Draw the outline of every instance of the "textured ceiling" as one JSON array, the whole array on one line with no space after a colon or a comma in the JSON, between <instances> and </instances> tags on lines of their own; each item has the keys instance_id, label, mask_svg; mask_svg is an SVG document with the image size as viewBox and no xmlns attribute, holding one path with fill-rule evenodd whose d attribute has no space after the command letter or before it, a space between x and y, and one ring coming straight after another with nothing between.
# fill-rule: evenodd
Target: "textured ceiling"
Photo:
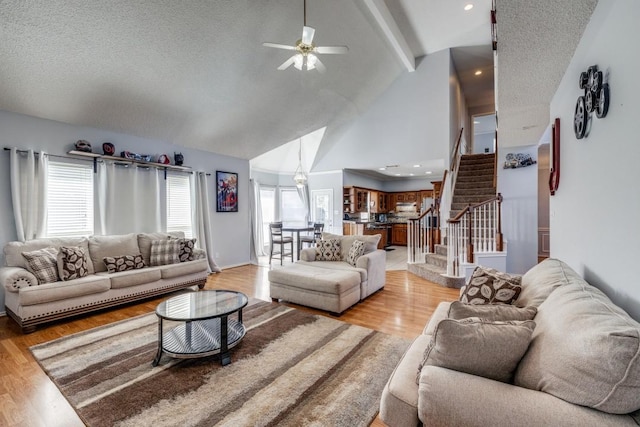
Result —
<instances>
[{"instance_id":1,"label":"textured ceiling","mask_svg":"<svg viewBox=\"0 0 640 427\"><path fill-rule=\"evenodd\" d=\"M153 138L249 160L318 129L327 128L322 143L330 143L348 123L362 113L401 74L407 71L362 0L307 0L307 24L316 28L316 45L349 45L348 55L322 55L327 73L275 70L291 53L261 46L265 41L294 45L302 32L303 0L194 0L187 2L164 0L28 0L0 0L0 109L83 126L88 126ZM535 143L549 121L548 105L597 0L498 0L498 88L500 145ZM493 75L488 26L491 0L383 0L415 57L450 47L470 107L491 104ZM486 70L480 79L471 74L477 66ZM467 13L461 9L468 1L476 6Z\"/></svg>"}]
</instances>

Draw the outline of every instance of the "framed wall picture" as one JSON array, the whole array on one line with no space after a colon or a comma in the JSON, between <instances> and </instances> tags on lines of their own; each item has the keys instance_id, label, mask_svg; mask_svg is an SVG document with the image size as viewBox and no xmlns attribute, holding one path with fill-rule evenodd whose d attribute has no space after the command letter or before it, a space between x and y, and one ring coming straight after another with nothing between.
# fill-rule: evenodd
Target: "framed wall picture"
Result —
<instances>
[{"instance_id":1,"label":"framed wall picture","mask_svg":"<svg viewBox=\"0 0 640 427\"><path fill-rule=\"evenodd\" d=\"M216 171L216 212L238 212L238 200L237 202L238 190L237 184L238 182L238 177L237 173L220 171Z\"/></svg>"}]
</instances>

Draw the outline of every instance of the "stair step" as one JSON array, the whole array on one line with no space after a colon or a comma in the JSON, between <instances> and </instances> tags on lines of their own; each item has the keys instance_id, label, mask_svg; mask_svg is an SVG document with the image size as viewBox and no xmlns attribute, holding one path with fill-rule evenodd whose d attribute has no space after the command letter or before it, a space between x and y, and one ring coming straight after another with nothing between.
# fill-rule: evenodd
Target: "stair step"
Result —
<instances>
[{"instance_id":1,"label":"stair step","mask_svg":"<svg viewBox=\"0 0 640 427\"><path fill-rule=\"evenodd\" d=\"M445 287L452 288L461 288L465 283L465 278L456 278L446 277L442 275L447 271L441 268L421 263L408 263L408 271L420 277Z\"/></svg>"},{"instance_id":2,"label":"stair step","mask_svg":"<svg viewBox=\"0 0 640 427\"><path fill-rule=\"evenodd\" d=\"M454 197L459 196L469 196L480 195L485 196L490 194L489 198L495 196L495 192L488 188L480 188L474 187L476 188L460 188L455 190Z\"/></svg>"},{"instance_id":3,"label":"stair step","mask_svg":"<svg viewBox=\"0 0 640 427\"><path fill-rule=\"evenodd\" d=\"M436 244L434 249L436 254L445 256L446 258L448 249L447 245L442 245Z\"/></svg>"},{"instance_id":4,"label":"stair step","mask_svg":"<svg viewBox=\"0 0 640 427\"><path fill-rule=\"evenodd\" d=\"M493 185L493 180L489 181L490 180L477 182L470 180L467 181L456 181L455 192L459 189L488 188L494 189L492 190L495 191L495 187Z\"/></svg>"},{"instance_id":5,"label":"stair step","mask_svg":"<svg viewBox=\"0 0 640 427\"><path fill-rule=\"evenodd\" d=\"M446 270L447 264L447 259L446 255L432 254L425 254L425 262L427 265L436 266Z\"/></svg>"}]
</instances>

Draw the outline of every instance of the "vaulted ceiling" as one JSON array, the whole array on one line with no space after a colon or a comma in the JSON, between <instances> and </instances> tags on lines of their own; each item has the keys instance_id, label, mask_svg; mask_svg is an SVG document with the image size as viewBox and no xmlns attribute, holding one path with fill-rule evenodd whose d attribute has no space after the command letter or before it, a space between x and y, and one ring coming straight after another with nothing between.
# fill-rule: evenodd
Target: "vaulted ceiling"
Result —
<instances>
[{"instance_id":1,"label":"vaulted ceiling","mask_svg":"<svg viewBox=\"0 0 640 427\"><path fill-rule=\"evenodd\" d=\"M348 55L321 55L327 73L275 70L291 53L261 46L264 41L293 45L300 37L303 24L303 0L198 0L183 2L164 0L83 0L2 0L0 8L0 109L83 126L89 126L168 141L177 144L247 159L251 159L310 132L327 127L324 138L331 138L331 129L344 125L362 113L401 73L408 73L407 61L446 48L454 48L453 56L470 105L492 96L485 80L484 86L474 86L466 76L483 60L486 67L491 35L489 21L490 0L307 0L307 24L316 29L314 42L319 45L348 45ZM519 144L518 129L532 124L521 124L523 114L537 120L541 134L549 119L527 114L527 108L543 109L555 89L597 0L498 0L498 102L500 125L510 132L513 117L513 144ZM404 59L396 46L398 40L405 44ZM462 7L471 2L475 7L466 13ZM523 140L534 142L528 133Z\"/></svg>"}]
</instances>

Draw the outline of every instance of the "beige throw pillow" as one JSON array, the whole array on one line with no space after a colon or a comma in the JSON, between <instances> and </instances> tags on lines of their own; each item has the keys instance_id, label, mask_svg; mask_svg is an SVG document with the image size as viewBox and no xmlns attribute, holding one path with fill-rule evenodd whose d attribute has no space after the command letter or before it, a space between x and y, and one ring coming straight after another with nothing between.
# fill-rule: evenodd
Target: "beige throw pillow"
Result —
<instances>
[{"instance_id":1,"label":"beige throw pillow","mask_svg":"<svg viewBox=\"0 0 640 427\"><path fill-rule=\"evenodd\" d=\"M179 257L180 243L177 239L173 239L169 240L156 240L152 241L150 255L150 266L158 266L179 263L180 261Z\"/></svg>"},{"instance_id":2,"label":"beige throw pillow","mask_svg":"<svg viewBox=\"0 0 640 427\"><path fill-rule=\"evenodd\" d=\"M515 371L521 359L527 350L535 325L533 321L522 321L493 322L474 318L467 318L462 320L446 319L440 321L425 352L423 361L418 370L418 381L423 366L434 365L507 383L511 383Z\"/></svg>"},{"instance_id":3,"label":"beige throw pillow","mask_svg":"<svg viewBox=\"0 0 640 427\"><path fill-rule=\"evenodd\" d=\"M512 275L490 268L478 266L473 272L468 284L462 287L460 293L460 301L472 304L495 304L499 303L506 304L513 304L518 297L522 289L521 284L521 276L517 275Z\"/></svg>"},{"instance_id":4,"label":"beige throw pillow","mask_svg":"<svg viewBox=\"0 0 640 427\"><path fill-rule=\"evenodd\" d=\"M25 258L27 266L27 270L33 274L38 280L39 284L43 284L55 282L59 280L57 264L57 257L58 249L54 247L45 248L28 252L22 252L22 256Z\"/></svg>"},{"instance_id":5,"label":"beige throw pillow","mask_svg":"<svg viewBox=\"0 0 640 427\"><path fill-rule=\"evenodd\" d=\"M533 320L537 313L536 307L518 307L511 305L500 304L480 305L463 303L459 301L455 301L450 304L448 314L448 318L455 319L462 319L472 317L477 317L485 320L494 321L512 321L510 320L520 321Z\"/></svg>"}]
</instances>

